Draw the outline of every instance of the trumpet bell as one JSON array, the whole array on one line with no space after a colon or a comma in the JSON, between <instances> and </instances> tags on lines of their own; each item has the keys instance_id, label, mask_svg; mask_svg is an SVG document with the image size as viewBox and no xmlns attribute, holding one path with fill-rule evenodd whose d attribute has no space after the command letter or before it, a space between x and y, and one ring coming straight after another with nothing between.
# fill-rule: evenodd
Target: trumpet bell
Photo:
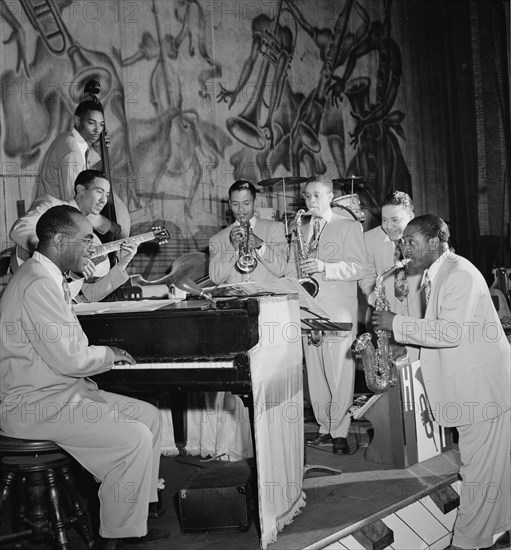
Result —
<instances>
[{"instance_id":1,"label":"trumpet bell","mask_svg":"<svg viewBox=\"0 0 511 550\"><path fill-rule=\"evenodd\" d=\"M253 122L245 116L241 115L239 116L229 118L226 122L227 130L239 141L249 147L258 150L263 150L267 142L262 132L257 123Z\"/></svg>"},{"instance_id":2,"label":"trumpet bell","mask_svg":"<svg viewBox=\"0 0 511 550\"><path fill-rule=\"evenodd\" d=\"M239 270L244 273L251 273L256 269L258 262L254 255L250 254L243 254L237 259L236 265Z\"/></svg>"}]
</instances>

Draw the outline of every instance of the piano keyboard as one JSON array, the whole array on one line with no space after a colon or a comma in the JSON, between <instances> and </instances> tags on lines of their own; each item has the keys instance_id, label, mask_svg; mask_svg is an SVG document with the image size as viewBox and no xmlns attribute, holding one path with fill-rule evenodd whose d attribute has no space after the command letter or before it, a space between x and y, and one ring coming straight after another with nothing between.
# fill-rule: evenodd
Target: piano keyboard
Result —
<instances>
[{"instance_id":1,"label":"piano keyboard","mask_svg":"<svg viewBox=\"0 0 511 550\"><path fill-rule=\"evenodd\" d=\"M115 364L112 370L132 370L155 369L205 369L212 368L216 369L223 368L234 368L234 360L228 361L219 361L217 362L213 361L203 362L199 361L185 362L164 362L136 363L132 365L131 364L123 363Z\"/></svg>"}]
</instances>

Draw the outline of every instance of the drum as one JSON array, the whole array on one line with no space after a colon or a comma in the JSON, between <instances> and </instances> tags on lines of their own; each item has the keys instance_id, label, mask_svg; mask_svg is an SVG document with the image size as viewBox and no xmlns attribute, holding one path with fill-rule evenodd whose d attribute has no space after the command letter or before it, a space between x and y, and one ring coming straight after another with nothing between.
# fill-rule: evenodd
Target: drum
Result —
<instances>
[{"instance_id":1,"label":"drum","mask_svg":"<svg viewBox=\"0 0 511 550\"><path fill-rule=\"evenodd\" d=\"M365 221L365 214L362 209L359 198L357 194L347 194L349 195L344 195L334 198L332 202L332 208L339 208L342 210L340 216L351 217L358 221L363 222Z\"/></svg>"}]
</instances>

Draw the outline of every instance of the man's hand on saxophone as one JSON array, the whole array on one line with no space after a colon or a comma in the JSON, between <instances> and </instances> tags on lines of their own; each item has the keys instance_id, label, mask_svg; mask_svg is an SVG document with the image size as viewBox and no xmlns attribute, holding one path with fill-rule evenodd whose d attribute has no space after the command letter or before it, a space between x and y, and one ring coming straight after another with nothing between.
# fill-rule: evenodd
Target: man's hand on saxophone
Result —
<instances>
[{"instance_id":1,"label":"man's hand on saxophone","mask_svg":"<svg viewBox=\"0 0 511 550\"><path fill-rule=\"evenodd\" d=\"M317 258L307 258L309 259L304 259L300 261L299 265L301 270L305 275L309 276L315 273L322 273L325 269L325 262Z\"/></svg>"},{"instance_id":2,"label":"man's hand on saxophone","mask_svg":"<svg viewBox=\"0 0 511 550\"><path fill-rule=\"evenodd\" d=\"M388 311L380 311L374 310L372 314L372 323L374 330L383 330L387 331L392 332L393 320L396 314L392 312Z\"/></svg>"}]
</instances>

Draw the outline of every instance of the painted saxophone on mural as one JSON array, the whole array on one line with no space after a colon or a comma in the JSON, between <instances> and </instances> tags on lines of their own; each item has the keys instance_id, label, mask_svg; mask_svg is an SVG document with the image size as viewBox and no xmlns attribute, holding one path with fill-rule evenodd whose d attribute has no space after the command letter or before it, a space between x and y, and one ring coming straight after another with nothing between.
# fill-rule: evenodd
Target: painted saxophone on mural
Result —
<instances>
[{"instance_id":1,"label":"painted saxophone on mural","mask_svg":"<svg viewBox=\"0 0 511 550\"><path fill-rule=\"evenodd\" d=\"M372 337L371 333L365 333L358 337L353 343L352 348L355 352L359 352L362 360L366 384L369 390L375 393L383 393L396 384L396 375L394 367L394 357L389 343L390 333L385 330L377 330L377 348L375 349L372 343ZM411 259L407 258L396 262L391 266L387 268L378 275L376 279L375 291L376 295L375 310L380 311L389 311L390 307L388 302L383 284L384 278L397 269L403 268Z\"/></svg>"}]
</instances>

